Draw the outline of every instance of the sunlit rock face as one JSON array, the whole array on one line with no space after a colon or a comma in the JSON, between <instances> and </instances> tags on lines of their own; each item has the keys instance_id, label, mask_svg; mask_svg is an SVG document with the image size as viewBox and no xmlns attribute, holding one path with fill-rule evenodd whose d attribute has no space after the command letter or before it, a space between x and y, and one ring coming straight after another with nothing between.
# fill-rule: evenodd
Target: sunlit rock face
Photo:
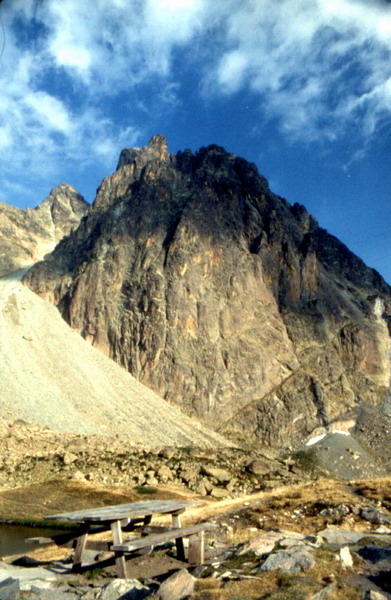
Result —
<instances>
[{"instance_id":1,"label":"sunlit rock face","mask_svg":"<svg viewBox=\"0 0 391 600\"><path fill-rule=\"evenodd\" d=\"M67 184L62 184L52 189L47 198L36 208L23 210L0 202L0 276L4 275L31 265L40 260L55 247L60 240L79 224L81 219L87 212L89 205L75 188Z\"/></svg>"},{"instance_id":2,"label":"sunlit rock face","mask_svg":"<svg viewBox=\"0 0 391 600\"><path fill-rule=\"evenodd\" d=\"M382 401L390 378L388 318L390 313L390 287L337 239L321 229L303 206L290 204L270 191L268 184L254 165L213 145L193 153L189 149L171 156L164 136L155 136L146 148L125 149L121 154L117 171L103 181L90 212L75 231L58 245L54 252L29 272L24 281L35 291L54 302L74 329L162 396L177 403L189 413L238 439L271 444L287 443L348 412L362 402L376 404Z\"/></svg>"}]
</instances>

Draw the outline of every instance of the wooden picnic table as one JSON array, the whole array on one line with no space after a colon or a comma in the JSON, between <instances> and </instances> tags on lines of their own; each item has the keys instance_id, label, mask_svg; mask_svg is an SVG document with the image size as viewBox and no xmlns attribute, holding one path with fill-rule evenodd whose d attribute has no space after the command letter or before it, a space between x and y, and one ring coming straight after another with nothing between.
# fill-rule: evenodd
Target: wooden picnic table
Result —
<instances>
[{"instance_id":1,"label":"wooden picnic table","mask_svg":"<svg viewBox=\"0 0 391 600\"><path fill-rule=\"evenodd\" d=\"M111 531L112 543L106 543L105 549L114 551L117 572L119 577L126 578L126 571L125 552L131 552L173 539L176 541L178 558L184 561L183 535L189 535L196 536L201 529L199 525L185 528L181 528L180 516L189 506L200 504L197 502L163 500L161 501L149 501L101 507L51 515L46 516L46 519L57 521L69 521L79 525L76 531L50 537L52 541L61 545L73 540L75 549L72 570L77 572L81 569L84 550L86 549L89 534L104 531ZM151 528L153 534L159 531L158 535L151 535L131 543L124 542L123 537L124 531L136 531L138 527L143 532L151 522L153 515L172 515L172 528ZM89 547L100 548L99 541L96 545L89 543ZM61 542L61 537L65 541ZM57 536L60 540L56 541Z\"/></svg>"}]
</instances>

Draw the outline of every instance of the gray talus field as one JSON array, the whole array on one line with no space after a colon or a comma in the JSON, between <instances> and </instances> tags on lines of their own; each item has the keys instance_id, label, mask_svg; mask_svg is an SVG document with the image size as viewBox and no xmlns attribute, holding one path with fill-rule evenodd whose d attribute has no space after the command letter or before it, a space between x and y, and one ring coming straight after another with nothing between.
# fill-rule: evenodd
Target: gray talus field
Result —
<instances>
[{"instance_id":1,"label":"gray talus field","mask_svg":"<svg viewBox=\"0 0 391 600\"><path fill-rule=\"evenodd\" d=\"M128 373L86 342L63 321L57 309L34 294L21 283L21 271L0 278L0 396L2 417L10 420L19 418L31 423L43 424L56 431L72 431L78 433L94 433L127 436L130 444L143 444L147 446L196 444L213 446L226 443L223 438L204 428L197 422L183 415L181 411L138 382Z\"/></svg>"}]
</instances>

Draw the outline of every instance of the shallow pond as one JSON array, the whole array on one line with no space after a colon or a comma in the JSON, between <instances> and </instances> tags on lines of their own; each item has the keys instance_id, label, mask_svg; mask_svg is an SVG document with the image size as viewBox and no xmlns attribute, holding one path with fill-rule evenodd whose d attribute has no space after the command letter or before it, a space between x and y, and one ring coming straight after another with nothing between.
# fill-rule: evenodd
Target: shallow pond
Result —
<instances>
[{"instance_id":1,"label":"shallow pond","mask_svg":"<svg viewBox=\"0 0 391 600\"><path fill-rule=\"evenodd\" d=\"M58 533L58 530L52 530L47 528L29 527L14 525L0 524L0 557L16 554L28 554L39 545L37 545L24 542L26 538L35 537L48 537L54 533Z\"/></svg>"}]
</instances>

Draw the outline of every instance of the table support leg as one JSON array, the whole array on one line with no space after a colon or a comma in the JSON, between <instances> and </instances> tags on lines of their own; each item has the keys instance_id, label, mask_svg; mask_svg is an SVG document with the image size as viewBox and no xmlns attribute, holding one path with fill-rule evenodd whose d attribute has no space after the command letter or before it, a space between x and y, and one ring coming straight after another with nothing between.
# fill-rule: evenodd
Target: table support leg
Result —
<instances>
[{"instance_id":1,"label":"table support leg","mask_svg":"<svg viewBox=\"0 0 391 600\"><path fill-rule=\"evenodd\" d=\"M200 565L204 564L204 531L202 531L197 534L189 536L189 541L188 560L189 564L196 565Z\"/></svg>"},{"instance_id":2,"label":"table support leg","mask_svg":"<svg viewBox=\"0 0 391 600\"><path fill-rule=\"evenodd\" d=\"M144 518L143 525L146 526L150 524L152 519L152 515L146 515Z\"/></svg>"},{"instance_id":3,"label":"table support leg","mask_svg":"<svg viewBox=\"0 0 391 600\"><path fill-rule=\"evenodd\" d=\"M116 552L115 555L115 560L118 578L126 578L126 563L124 554ZM122 532L121 525L120 521L114 521L111 523L111 527L113 542L114 545L121 544L123 540L122 537Z\"/></svg>"},{"instance_id":4,"label":"table support leg","mask_svg":"<svg viewBox=\"0 0 391 600\"><path fill-rule=\"evenodd\" d=\"M175 540L176 544L177 552L177 556L178 560L186 561L185 560L185 553L184 549L183 538L178 538ZM180 515L183 511L179 512L181 513L173 513L172 516L172 527L175 528L180 528L181 526L181 522Z\"/></svg>"},{"instance_id":5,"label":"table support leg","mask_svg":"<svg viewBox=\"0 0 391 600\"><path fill-rule=\"evenodd\" d=\"M87 543L88 533L88 527L77 539L75 549L72 568L72 572L80 572L82 565L82 561L83 553Z\"/></svg>"}]
</instances>

